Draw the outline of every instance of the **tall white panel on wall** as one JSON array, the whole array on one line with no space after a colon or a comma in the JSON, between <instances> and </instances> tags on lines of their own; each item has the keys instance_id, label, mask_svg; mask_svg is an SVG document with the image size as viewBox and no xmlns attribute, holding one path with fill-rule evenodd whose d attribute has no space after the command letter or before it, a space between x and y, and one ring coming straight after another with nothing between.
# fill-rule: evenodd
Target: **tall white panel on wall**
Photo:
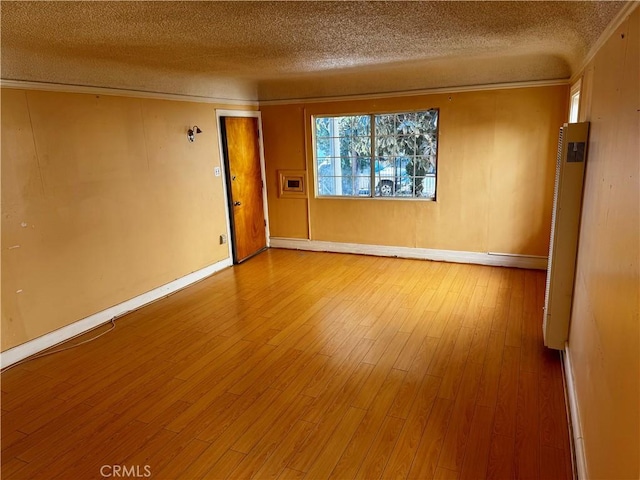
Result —
<instances>
[{"instance_id":1,"label":"tall white panel on wall","mask_svg":"<svg viewBox=\"0 0 640 480\"><path fill-rule=\"evenodd\" d=\"M568 337L573 292L584 179L589 122L565 124L560 130L556 170L549 257L548 262L543 327L545 345L550 348L563 350Z\"/></svg>"}]
</instances>

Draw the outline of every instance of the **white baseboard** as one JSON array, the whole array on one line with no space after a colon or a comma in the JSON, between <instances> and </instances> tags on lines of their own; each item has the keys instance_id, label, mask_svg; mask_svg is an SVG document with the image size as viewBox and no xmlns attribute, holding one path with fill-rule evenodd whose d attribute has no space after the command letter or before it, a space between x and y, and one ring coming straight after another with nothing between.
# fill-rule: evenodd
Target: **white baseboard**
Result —
<instances>
[{"instance_id":1,"label":"white baseboard","mask_svg":"<svg viewBox=\"0 0 640 480\"><path fill-rule=\"evenodd\" d=\"M270 247L277 248L357 254L431 260L461 263L468 263L492 266L499 266L546 270L547 266L547 257L542 257L510 254L470 252L466 251L444 250L404 247L332 242L301 239L270 237Z\"/></svg>"},{"instance_id":2,"label":"white baseboard","mask_svg":"<svg viewBox=\"0 0 640 480\"><path fill-rule=\"evenodd\" d=\"M565 385L568 402L568 407L570 415L571 431L574 454L575 465L575 473L578 480L587 480L588 477L582 432L575 384L569 348L566 343L564 353L564 367Z\"/></svg>"},{"instance_id":3,"label":"white baseboard","mask_svg":"<svg viewBox=\"0 0 640 480\"><path fill-rule=\"evenodd\" d=\"M86 332L111 320L184 288L217 272L232 265L232 260L228 258L223 260L168 283L157 288L68 325L5 351L0 354L0 364L2 368L6 367L26 358L70 339Z\"/></svg>"}]
</instances>

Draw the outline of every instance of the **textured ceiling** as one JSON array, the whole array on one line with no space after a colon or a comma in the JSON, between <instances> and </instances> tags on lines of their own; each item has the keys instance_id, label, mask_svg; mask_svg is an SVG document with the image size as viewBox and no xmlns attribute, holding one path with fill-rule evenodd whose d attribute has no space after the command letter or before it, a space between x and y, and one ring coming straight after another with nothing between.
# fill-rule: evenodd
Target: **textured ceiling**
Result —
<instances>
[{"instance_id":1,"label":"textured ceiling","mask_svg":"<svg viewBox=\"0 0 640 480\"><path fill-rule=\"evenodd\" d=\"M267 99L377 92L490 83L567 78L625 2L158 2L5 2L1 3L2 78L80 84L201 95Z\"/></svg>"}]
</instances>

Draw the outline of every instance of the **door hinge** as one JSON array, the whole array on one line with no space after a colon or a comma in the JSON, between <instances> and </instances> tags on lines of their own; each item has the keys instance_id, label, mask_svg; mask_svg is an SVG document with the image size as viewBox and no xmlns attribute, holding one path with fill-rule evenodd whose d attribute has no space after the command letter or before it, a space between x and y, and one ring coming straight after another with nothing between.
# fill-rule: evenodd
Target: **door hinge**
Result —
<instances>
[{"instance_id":1,"label":"door hinge","mask_svg":"<svg viewBox=\"0 0 640 480\"><path fill-rule=\"evenodd\" d=\"M267 223L265 219L264 221L264 225L266 228Z\"/></svg>"}]
</instances>

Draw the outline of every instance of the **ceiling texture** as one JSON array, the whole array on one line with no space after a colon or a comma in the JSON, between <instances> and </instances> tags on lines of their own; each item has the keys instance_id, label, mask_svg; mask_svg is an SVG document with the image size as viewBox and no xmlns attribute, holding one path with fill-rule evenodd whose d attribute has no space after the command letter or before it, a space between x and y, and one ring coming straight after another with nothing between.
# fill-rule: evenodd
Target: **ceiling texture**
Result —
<instances>
[{"instance_id":1,"label":"ceiling texture","mask_svg":"<svg viewBox=\"0 0 640 480\"><path fill-rule=\"evenodd\" d=\"M421 89L569 78L580 66L586 54L625 2L578 1L574 2L448 2L444 1L384 2L315 1L303 2L31 2L1 1L1 66L3 79L48 82L238 99L266 100L405 91Z\"/></svg>"}]
</instances>

